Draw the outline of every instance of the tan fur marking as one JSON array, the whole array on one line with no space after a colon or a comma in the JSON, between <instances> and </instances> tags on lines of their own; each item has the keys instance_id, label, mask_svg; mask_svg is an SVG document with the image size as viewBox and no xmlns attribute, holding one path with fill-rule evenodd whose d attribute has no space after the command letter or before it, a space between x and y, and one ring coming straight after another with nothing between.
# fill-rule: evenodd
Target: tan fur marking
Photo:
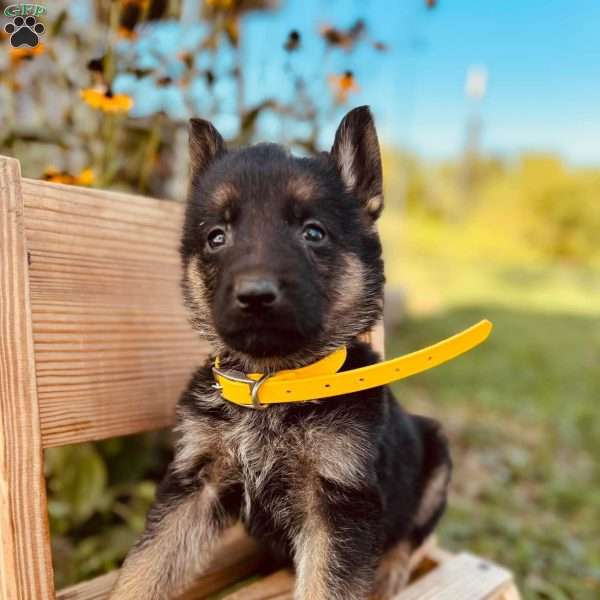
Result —
<instances>
[{"instance_id":1,"label":"tan fur marking","mask_svg":"<svg viewBox=\"0 0 600 600\"><path fill-rule=\"evenodd\" d=\"M382 558L380 562L376 573L373 600L390 600L399 592L404 588L408 581L410 573L410 569L411 547L409 541L401 541L389 550Z\"/></svg>"},{"instance_id":2,"label":"tan fur marking","mask_svg":"<svg viewBox=\"0 0 600 600\"><path fill-rule=\"evenodd\" d=\"M211 342L215 337L215 333L209 324L211 311L206 295L206 287L200 273L201 269L198 257L194 257L187 265L185 275L185 297L192 324L198 332Z\"/></svg>"},{"instance_id":3,"label":"tan fur marking","mask_svg":"<svg viewBox=\"0 0 600 600\"><path fill-rule=\"evenodd\" d=\"M333 303L331 312L330 319L335 319L347 316L347 313L353 309L362 296L365 278L363 266L360 260L352 254L345 255L345 264L342 272L338 279L338 287L336 293L336 297Z\"/></svg>"},{"instance_id":4,"label":"tan fur marking","mask_svg":"<svg viewBox=\"0 0 600 600\"><path fill-rule=\"evenodd\" d=\"M309 177L295 176L288 181L288 193L293 197L302 202L307 202L314 198L317 194L317 190L313 181Z\"/></svg>"},{"instance_id":5,"label":"tan fur marking","mask_svg":"<svg viewBox=\"0 0 600 600\"><path fill-rule=\"evenodd\" d=\"M193 467L199 457L204 455L214 449L218 441L218 435L210 425L206 422L201 420L188 418L181 418L174 430L180 435L176 445L176 455L173 464L174 468L177 472L184 473Z\"/></svg>"},{"instance_id":6,"label":"tan fur marking","mask_svg":"<svg viewBox=\"0 0 600 600\"><path fill-rule=\"evenodd\" d=\"M374 216L380 211L383 203L383 199L382 195L376 195L368 200L366 204L366 209L369 214Z\"/></svg>"},{"instance_id":7,"label":"tan fur marking","mask_svg":"<svg viewBox=\"0 0 600 600\"><path fill-rule=\"evenodd\" d=\"M188 263L186 273L192 298L197 307L209 309L205 295L206 288L204 283L200 274L200 266L198 263L199 259L195 257Z\"/></svg>"},{"instance_id":8,"label":"tan fur marking","mask_svg":"<svg viewBox=\"0 0 600 600\"><path fill-rule=\"evenodd\" d=\"M226 210L233 201L239 197L239 189L230 182L221 182L214 190L211 195L212 201L220 208Z\"/></svg>"},{"instance_id":9,"label":"tan fur marking","mask_svg":"<svg viewBox=\"0 0 600 600\"><path fill-rule=\"evenodd\" d=\"M294 600L331 600L327 580L329 553L329 537L323 522L319 517L313 506L309 505L307 515L301 531L294 541L295 548L296 578L296 584L294 596Z\"/></svg>"},{"instance_id":10,"label":"tan fur marking","mask_svg":"<svg viewBox=\"0 0 600 600\"><path fill-rule=\"evenodd\" d=\"M169 598L184 590L191 581L207 564L217 536L215 521L212 514L218 501L215 488L208 485L197 494L188 497L164 515L153 537L139 547L132 550L125 561L115 588L110 596L110 600L139 600L143 598Z\"/></svg>"},{"instance_id":11,"label":"tan fur marking","mask_svg":"<svg viewBox=\"0 0 600 600\"><path fill-rule=\"evenodd\" d=\"M433 473L427 483L415 520L416 525L423 525L431 518L440 505L446 493L450 477L450 468L446 465L440 465Z\"/></svg>"},{"instance_id":12,"label":"tan fur marking","mask_svg":"<svg viewBox=\"0 0 600 600\"><path fill-rule=\"evenodd\" d=\"M308 444L312 451L314 456L318 457L317 468L318 474L329 480L348 486L360 485L364 480L366 467L369 463L369 458L367 454L369 447L368 442L355 430L352 435L341 431L332 432L330 428L323 429L313 428L308 430ZM338 428L343 429L343 424L338 423Z\"/></svg>"}]
</instances>

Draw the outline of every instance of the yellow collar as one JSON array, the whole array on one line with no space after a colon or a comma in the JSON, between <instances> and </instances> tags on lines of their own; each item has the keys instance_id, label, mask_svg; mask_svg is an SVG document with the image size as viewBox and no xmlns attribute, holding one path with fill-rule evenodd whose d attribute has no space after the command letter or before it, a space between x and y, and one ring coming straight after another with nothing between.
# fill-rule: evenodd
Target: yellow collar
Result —
<instances>
[{"instance_id":1,"label":"yellow collar","mask_svg":"<svg viewBox=\"0 0 600 600\"><path fill-rule=\"evenodd\" d=\"M472 349L487 339L492 328L492 322L483 320L469 328L451 337L418 351L386 361L348 371L338 372L346 358L346 348L341 348L315 363L296 369L280 371L273 374L245 374L238 371L225 371L220 368L219 357L215 360L213 372L218 388L225 399L235 404L251 408L264 408L271 404L311 401L368 389L384 385L430 369L454 358Z\"/></svg>"}]
</instances>

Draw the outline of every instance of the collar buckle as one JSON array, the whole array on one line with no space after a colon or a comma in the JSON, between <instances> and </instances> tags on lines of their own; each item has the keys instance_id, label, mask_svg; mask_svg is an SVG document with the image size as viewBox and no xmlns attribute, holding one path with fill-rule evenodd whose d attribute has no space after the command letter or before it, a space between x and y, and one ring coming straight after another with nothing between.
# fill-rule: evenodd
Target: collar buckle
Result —
<instances>
[{"instance_id":1,"label":"collar buckle","mask_svg":"<svg viewBox=\"0 0 600 600\"><path fill-rule=\"evenodd\" d=\"M252 404L242 404L241 406L255 410L263 410L267 408L269 404L261 404L258 395L259 391L262 386L272 374L268 373L263 374L259 379L255 380L248 377L242 372L235 370L226 371L214 366L213 365L212 371L215 376L217 375L232 382L243 383L249 386L249 391Z\"/></svg>"}]
</instances>

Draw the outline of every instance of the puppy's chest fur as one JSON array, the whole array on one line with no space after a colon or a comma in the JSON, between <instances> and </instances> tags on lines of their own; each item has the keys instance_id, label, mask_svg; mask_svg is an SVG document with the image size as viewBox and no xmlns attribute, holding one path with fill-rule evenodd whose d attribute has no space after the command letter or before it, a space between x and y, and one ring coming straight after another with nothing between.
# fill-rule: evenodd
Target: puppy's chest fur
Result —
<instances>
[{"instance_id":1,"label":"puppy's chest fur","mask_svg":"<svg viewBox=\"0 0 600 600\"><path fill-rule=\"evenodd\" d=\"M223 418L216 418L212 415L188 415L181 419L177 429L181 434L177 461L181 468L191 468L203 454L219 463L219 468L230 470L243 480L247 493L260 493L275 476L284 477L288 487L295 487L296 482L303 488L311 477L321 477L350 486L361 481L370 463L375 457L367 426L352 412L338 403L326 412L317 407L288 407L272 406L266 412L228 406L222 407ZM214 391L207 403L215 405L224 401Z\"/></svg>"},{"instance_id":2,"label":"puppy's chest fur","mask_svg":"<svg viewBox=\"0 0 600 600\"><path fill-rule=\"evenodd\" d=\"M211 387L212 377L207 369L201 369L179 405L179 437L174 468L193 477L201 476L207 480L214 479L238 488L240 497L240 514L252 533L262 538L287 537L292 536L301 519L310 510L315 493L325 483L357 491L373 477L377 453L378 437L383 421L384 397L380 389L315 403L282 405L272 405L264 411L256 411L227 403Z\"/></svg>"}]
</instances>

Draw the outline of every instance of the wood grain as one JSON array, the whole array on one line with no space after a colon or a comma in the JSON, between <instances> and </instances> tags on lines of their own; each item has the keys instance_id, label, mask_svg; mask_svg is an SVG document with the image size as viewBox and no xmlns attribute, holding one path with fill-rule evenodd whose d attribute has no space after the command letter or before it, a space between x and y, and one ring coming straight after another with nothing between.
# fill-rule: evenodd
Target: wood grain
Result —
<instances>
[{"instance_id":1,"label":"wood grain","mask_svg":"<svg viewBox=\"0 0 600 600\"><path fill-rule=\"evenodd\" d=\"M294 578L293 573L286 569L282 569L273 573L258 581L249 584L235 591L223 596L222 600L291 600L293 596Z\"/></svg>"},{"instance_id":2,"label":"wood grain","mask_svg":"<svg viewBox=\"0 0 600 600\"><path fill-rule=\"evenodd\" d=\"M512 581L500 588L485 600L521 600L521 595L515 584Z\"/></svg>"},{"instance_id":3,"label":"wood grain","mask_svg":"<svg viewBox=\"0 0 600 600\"><path fill-rule=\"evenodd\" d=\"M188 324L182 304L179 286L180 271L178 247L183 209L181 204L142 197L79 188L24 179L22 184L25 214L25 231L29 247L31 306L42 436L45 447L95 440L165 427L171 424L174 406L195 367L202 362L207 350Z\"/></svg>"},{"instance_id":4,"label":"wood grain","mask_svg":"<svg viewBox=\"0 0 600 600\"><path fill-rule=\"evenodd\" d=\"M494 598L495 594L501 592L506 586L511 584L512 575L505 569L485 560L467 553L461 553L450 559L443 562L436 568L395 596L394 600L482 600Z\"/></svg>"},{"instance_id":5,"label":"wood grain","mask_svg":"<svg viewBox=\"0 0 600 600\"><path fill-rule=\"evenodd\" d=\"M221 600L293 600L294 576L289 569L281 569L257 581L252 582L224 596ZM410 565L411 572L417 570L423 561L434 564L438 560L443 561L450 559L452 555L448 553L439 553L435 536L431 536L412 554ZM435 564L434 568L439 565Z\"/></svg>"},{"instance_id":6,"label":"wood grain","mask_svg":"<svg viewBox=\"0 0 600 600\"><path fill-rule=\"evenodd\" d=\"M16 160L0 157L0 595L1 600L36 600L52 598L54 594L46 506L46 499L35 374L32 329L29 310L30 300L27 271L27 253L24 230L24 220L19 165Z\"/></svg>"}]
</instances>

